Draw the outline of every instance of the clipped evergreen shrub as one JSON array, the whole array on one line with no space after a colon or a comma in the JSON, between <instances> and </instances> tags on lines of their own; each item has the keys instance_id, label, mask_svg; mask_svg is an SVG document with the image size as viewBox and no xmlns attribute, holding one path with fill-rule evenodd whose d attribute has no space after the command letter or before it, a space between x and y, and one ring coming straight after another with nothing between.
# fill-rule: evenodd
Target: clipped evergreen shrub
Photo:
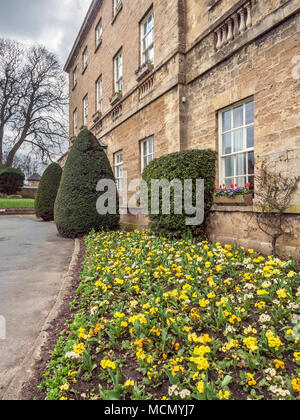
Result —
<instances>
[{"instance_id":1,"label":"clipped evergreen shrub","mask_svg":"<svg viewBox=\"0 0 300 420\"><path fill-rule=\"evenodd\" d=\"M151 223L151 227L154 232L161 235L178 238L186 234L196 236L205 234L206 228L206 221L212 206L213 200L213 194L215 186L216 166L216 152L209 150L191 150L189 151L179 152L167 155L154 160L146 167L143 173L143 180L146 181L148 188L148 210ZM152 198L151 179L166 180L170 182L174 180L181 180L183 188L182 189L182 214L176 214L176 205L174 201L174 189L171 185L171 194L170 215L163 214L162 207L162 197L163 191L160 189L159 201L157 205L159 209L158 214L151 214L152 205L151 198ZM196 179L204 179L204 223L197 226L186 226L186 219L191 217L191 215L187 215L184 210L184 179L193 179L192 198L193 207L196 205Z\"/></svg>"},{"instance_id":2,"label":"clipped evergreen shrub","mask_svg":"<svg viewBox=\"0 0 300 420\"><path fill-rule=\"evenodd\" d=\"M80 132L71 149L64 169L60 185L55 204L54 218L59 232L62 236L74 238L89 233L93 228L97 231L109 229L116 229L119 225L119 202L116 187L114 192L117 205L116 214L107 214L103 215L99 214L96 207L97 199L107 191L97 193L96 189L98 182L103 179L109 179L115 181L114 175L106 153L92 133L86 129Z\"/></svg>"},{"instance_id":3,"label":"clipped evergreen shrub","mask_svg":"<svg viewBox=\"0 0 300 420\"><path fill-rule=\"evenodd\" d=\"M5 168L1 170L0 171L0 193L3 193L9 195L13 195L17 194L18 191L20 191L24 183L25 176L21 170L16 168Z\"/></svg>"},{"instance_id":4,"label":"clipped evergreen shrub","mask_svg":"<svg viewBox=\"0 0 300 420\"><path fill-rule=\"evenodd\" d=\"M54 206L62 174L62 170L59 164L55 163L51 163L45 171L40 181L35 201L35 208L36 216L46 221L50 221L54 220Z\"/></svg>"}]
</instances>

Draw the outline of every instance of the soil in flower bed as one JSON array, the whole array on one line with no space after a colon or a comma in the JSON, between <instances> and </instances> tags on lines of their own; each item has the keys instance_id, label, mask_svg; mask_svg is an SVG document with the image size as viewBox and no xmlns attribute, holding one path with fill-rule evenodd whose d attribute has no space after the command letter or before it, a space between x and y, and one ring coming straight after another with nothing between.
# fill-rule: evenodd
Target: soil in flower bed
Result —
<instances>
[{"instance_id":1,"label":"soil in flower bed","mask_svg":"<svg viewBox=\"0 0 300 420\"><path fill-rule=\"evenodd\" d=\"M292 260L284 262L274 257L264 257L251 250L213 243L188 240L175 241L154 237L148 232L130 232L92 233L85 239L86 251L78 289L72 304L72 313L54 348L36 395L47 400L94 400L98 399L157 400L214 400L277 399L292 400L299 399L300 385L299 319L300 277L298 264Z\"/></svg>"}]
</instances>

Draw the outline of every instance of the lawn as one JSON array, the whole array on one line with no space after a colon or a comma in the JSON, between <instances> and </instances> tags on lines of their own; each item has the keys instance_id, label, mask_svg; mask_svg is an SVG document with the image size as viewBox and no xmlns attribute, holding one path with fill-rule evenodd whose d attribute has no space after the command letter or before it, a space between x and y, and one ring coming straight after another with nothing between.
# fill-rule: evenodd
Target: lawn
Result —
<instances>
[{"instance_id":1,"label":"lawn","mask_svg":"<svg viewBox=\"0 0 300 420\"><path fill-rule=\"evenodd\" d=\"M35 200L33 199L0 199L0 209L4 209L15 208L19 209L24 208L34 208L34 204Z\"/></svg>"},{"instance_id":2,"label":"lawn","mask_svg":"<svg viewBox=\"0 0 300 420\"><path fill-rule=\"evenodd\" d=\"M44 374L44 382L39 386L40 398L51 400L87 399L178 400L242 400L247 399L300 400L299 304L300 300L299 268L293 260L284 262L272 257L265 258L251 250L205 242L197 243L187 239L176 242L154 237L147 232L116 233L91 233L86 239L86 253L76 297L72 304L73 316L60 336Z\"/></svg>"}]
</instances>

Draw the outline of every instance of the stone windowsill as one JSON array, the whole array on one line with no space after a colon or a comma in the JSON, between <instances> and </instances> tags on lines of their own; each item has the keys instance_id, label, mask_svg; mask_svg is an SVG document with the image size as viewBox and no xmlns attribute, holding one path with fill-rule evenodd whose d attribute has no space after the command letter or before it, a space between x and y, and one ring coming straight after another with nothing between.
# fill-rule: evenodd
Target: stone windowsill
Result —
<instances>
[{"instance_id":1,"label":"stone windowsill","mask_svg":"<svg viewBox=\"0 0 300 420\"><path fill-rule=\"evenodd\" d=\"M214 204L211 209L211 211L216 212L246 212L250 213L249 212L253 213L254 211L254 207L252 206L242 206L232 205L234 206L226 205L222 205Z\"/></svg>"}]
</instances>

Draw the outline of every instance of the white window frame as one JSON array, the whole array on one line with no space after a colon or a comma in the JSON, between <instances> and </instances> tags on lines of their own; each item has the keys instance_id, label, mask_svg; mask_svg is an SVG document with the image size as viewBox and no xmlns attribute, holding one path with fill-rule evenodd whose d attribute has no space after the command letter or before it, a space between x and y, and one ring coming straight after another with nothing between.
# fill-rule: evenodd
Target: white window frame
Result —
<instances>
[{"instance_id":1,"label":"white window frame","mask_svg":"<svg viewBox=\"0 0 300 420\"><path fill-rule=\"evenodd\" d=\"M120 0L114 0L114 16L116 16L120 9L119 9L122 3L122 1Z\"/></svg>"},{"instance_id":2,"label":"white window frame","mask_svg":"<svg viewBox=\"0 0 300 420\"><path fill-rule=\"evenodd\" d=\"M77 67L76 67L73 72L73 87L74 89L77 84Z\"/></svg>"},{"instance_id":3,"label":"white window frame","mask_svg":"<svg viewBox=\"0 0 300 420\"><path fill-rule=\"evenodd\" d=\"M102 21L102 19L101 18L96 27L95 34L96 43L96 47L98 47L101 41L103 32Z\"/></svg>"},{"instance_id":4,"label":"white window frame","mask_svg":"<svg viewBox=\"0 0 300 420\"><path fill-rule=\"evenodd\" d=\"M83 125L87 126L88 124L88 95L86 95L83 100Z\"/></svg>"},{"instance_id":5,"label":"white window frame","mask_svg":"<svg viewBox=\"0 0 300 420\"><path fill-rule=\"evenodd\" d=\"M254 99L252 98L230 106L218 112L219 138L219 180L221 185L225 184L227 188L232 184L240 186L238 180L240 178L245 178L245 184L249 182L253 177L254 180L254 173L249 173L249 163L248 156L251 152L254 156L255 145L255 118L253 118L253 122L249 124L246 124L246 104L253 102L253 107L255 106ZM233 133L239 130L243 130L243 145L242 149L236 152L234 150L234 137ZM241 107L243 105L243 124L238 127L234 127L233 119L234 117L234 109ZM246 158L245 173L241 174L237 174L237 155L246 154ZM223 135L231 133L231 153L223 154ZM234 174L230 177L226 177L226 158L230 157L234 157ZM223 114L231 110L231 130L223 130ZM254 147L248 147L247 142L247 130L252 127L254 130ZM254 157L254 164L255 162L255 155Z\"/></svg>"},{"instance_id":6,"label":"white window frame","mask_svg":"<svg viewBox=\"0 0 300 420\"><path fill-rule=\"evenodd\" d=\"M82 55L82 63L83 71L85 70L88 64L88 51L87 47L86 47Z\"/></svg>"},{"instance_id":7,"label":"white window frame","mask_svg":"<svg viewBox=\"0 0 300 420\"><path fill-rule=\"evenodd\" d=\"M123 161L123 150L120 151L114 154L114 159L115 175L116 183L118 191L120 195L123 193L124 185L123 181L124 179L124 170L123 166L124 162Z\"/></svg>"},{"instance_id":8,"label":"white window frame","mask_svg":"<svg viewBox=\"0 0 300 420\"><path fill-rule=\"evenodd\" d=\"M100 76L96 83L96 111L98 111L102 112L103 100L103 87L102 76Z\"/></svg>"},{"instance_id":9,"label":"white window frame","mask_svg":"<svg viewBox=\"0 0 300 420\"><path fill-rule=\"evenodd\" d=\"M76 108L73 113L73 133L76 134L78 127L78 115L77 108Z\"/></svg>"},{"instance_id":10,"label":"white window frame","mask_svg":"<svg viewBox=\"0 0 300 420\"><path fill-rule=\"evenodd\" d=\"M149 165L149 163L155 159L155 145L154 136L152 136L140 142L141 162L141 172L143 172L145 168ZM150 150L150 145L152 142L152 153ZM145 144L146 146L146 154L145 151Z\"/></svg>"},{"instance_id":11,"label":"white window frame","mask_svg":"<svg viewBox=\"0 0 300 420\"><path fill-rule=\"evenodd\" d=\"M149 58L147 58L147 54L152 48L153 50L153 59L151 59L151 60L154 65L154 14L153 9L152 9L143 20L140 25L141 46L141 65L145 64L148 59L149 61ZM152 31L153 33L153 40L151 44L149 44L145 49L144 46L144 40L149 36ZM145 33L145 24L152 16L153 24L152 28Z\"/></svg>"},{"instance_id":12,"label":"white window frame","mask_svg":"<svg viewBox=\"0 0 300 420\"><path fill-rule=\"evenodd\" d=\"M116 92L120 91L121 93L123 90L123 50L121 49L119 53L115 56L114 61L114 91Z\"/></svg>"}]
</instances>

